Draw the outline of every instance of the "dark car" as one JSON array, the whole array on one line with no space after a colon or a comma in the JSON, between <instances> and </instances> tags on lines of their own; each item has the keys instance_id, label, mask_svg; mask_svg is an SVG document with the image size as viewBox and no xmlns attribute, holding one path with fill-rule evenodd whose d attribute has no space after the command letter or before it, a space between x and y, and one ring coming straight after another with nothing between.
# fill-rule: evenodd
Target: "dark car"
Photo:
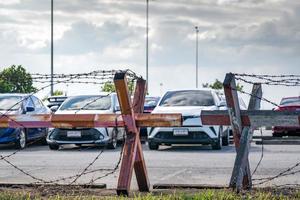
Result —
<instances>
[{"instance_id":1,"label":"dark car","mask_svg":"<svg viewBox=\"0 0 300 200\"><path fill-rule=\"evenodd\" d=\"M157 105L158 101L159 101L160 97L158 97L146 96L145 98L144 109L144 113L151 113ZM140 132L140 137L143 144L147 139L148 135L147 131L147 127L141 127Z\"/></svg>"},{"instance_id":2,"label":"dark car","mask_svg":"<svg viewBox=\"0 0 300 200\"><path fill-rule=\"evenodd\" d=\"M300 97L285 97L287 98L282 98L282 99L278 108L277 108L274 110L281 111L300 111ZM291 127L283 126L277 126L273 127L273 135L274 137L291 136L296 135L300 135L300 126Z\"/></svg>"},{"instance_id":3,"label":"dark car","mask_svg":"<svg viewBox=\"0 0 300 200\"><path fill-rule=\"evenodd\" d=\"M51 96L47 98L47 99L49 103L47 105L51 110L52 112L56 112L59 107L67 98L67 96Z\"/></svg>"},{"instance_id":4,"label":"dark car","mask_svg":"<svg viewBox=\"0 0 300 200\"><path fill-rule=\"evenodd\" d=\"M38 98L32 95L26 94L0 94L0 114L15 115L46 114L50 114L51 112ZM6 144L10 143L15 145L16 148L21 149L25 148L27 143L30 141L37 140L42 142L46 144L46 137L48 132L48 128L0 128L0 144Z\"/></svg>"}]
</instances>

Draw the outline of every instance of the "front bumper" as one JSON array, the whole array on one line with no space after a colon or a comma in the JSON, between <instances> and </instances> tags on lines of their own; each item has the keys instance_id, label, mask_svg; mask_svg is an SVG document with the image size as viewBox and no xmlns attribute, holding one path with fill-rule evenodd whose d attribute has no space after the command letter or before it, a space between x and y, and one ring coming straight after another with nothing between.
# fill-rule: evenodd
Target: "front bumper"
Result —
<instances>
[{"instance_id":1,"label":"front bumper","mask_svg":"<svg viewBox=\"0 0 300 200\"><path fill-rule=\"evenodd\" d=\"M210 144L218 142L219 138L218 133L213 127L204 127L201 126L197 127L180 127L180 129L187 129L188 131L188 135L180 136L178 136L174 135L174 129L178 129L175 127L161 127L152 129L152 130L148 138L149 143L150 142L154 142L160 144Z\"/></svg>"},{"instance_id":2,"label":"front bumper","mask_svg":"<svg viewBox=\"0 0 300 200\"><path fill-rule=\"evenodd\" d=\"M88 129L75 129L75 131L80 131L82 136L78 137L72 137L68 136L68 131L74 131L74 129L70 130L71 129L55 129L48 135L47 139L47 143L50 144L55 144L59 145L68 144L91 144L102 145L106 145L111 142L111 140L107 133L103 133L107 131L104 129L99 129L102 131L100 131L96 128L92 128Z\"/></svg>"}]
</instances>

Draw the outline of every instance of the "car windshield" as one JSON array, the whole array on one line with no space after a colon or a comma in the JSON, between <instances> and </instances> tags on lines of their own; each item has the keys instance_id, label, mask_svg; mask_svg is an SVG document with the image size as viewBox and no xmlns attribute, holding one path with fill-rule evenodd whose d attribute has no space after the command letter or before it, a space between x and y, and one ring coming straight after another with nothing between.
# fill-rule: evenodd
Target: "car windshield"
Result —
<instances>
[{"instance_id":1,"label":"car windshield","mask_svg":"<svg viewBox=\"0 0 300 200\"><path fill-rule=\"evenodd\" d=\"M149 107L155 107L157 105L159 98L153 97L146 97L145 100L144 106Z\"/></svg>"},{"instance_id":2,"label":"car windshield","mask_svg":"<svg viewBox=\"0 0 300 200\"><path fill-rule=\"evenodd\" d=\"M108 110L111 106L111 97L109 96L79 96L77 97L73 97L66 100L59 109L60 110Z\"/></svg>"},{"instance_id":3,"label":"car windshield","mask_svg":"<svg viewBox=\"0 0 300 200\"><path fill-rule=\"evenodd\" d=\"M22 101L22 97L18 96L1 96L0 99L0 110L18 110L20 108Z\"/></svg>"},{"instance_id":4,"label":"car windshield","mask_svg":"<svg viewBox=\"0 0 300 200\"><path fill-rule=\"evenodd\" d=\"M300 105L300 97L296 97L294 98L290 98L282 99L280 103L280 105L284 105L282 106L289 105L298 105L296 106Z\"/></svg>"},{"instance_id":5,"label":"car windshield","mask_svg":"<svg viewBox=\"0 0 300 200\"><path fill-rule=\"evenodd\" d=\"M179 91L167 92L160 103L160 106L211 106L215 105L213 97L210 91L194 90L188 90L184 91Z\"/></svg>"}]
</instances>

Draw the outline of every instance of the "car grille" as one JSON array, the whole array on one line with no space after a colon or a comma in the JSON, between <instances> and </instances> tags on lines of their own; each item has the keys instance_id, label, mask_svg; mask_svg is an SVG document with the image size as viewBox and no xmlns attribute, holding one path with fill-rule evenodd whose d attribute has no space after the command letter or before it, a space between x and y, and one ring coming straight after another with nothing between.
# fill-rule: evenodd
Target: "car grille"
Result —
<instances>
[{"instance_id":1,"label":"car grille","mask_svg":"<svg viewBox=\"0 0 300 200\"><path fill-rule=\"evenodd\" d=\"M101 135L103 139L103 135L98 130L94 129L58 129L54 129L50 137L52 139L60 141L90 141L99 140ZM67 134L68 131L81 131L81 137L68 137Z\"/></svg>"},{"instance_id":2,"label":"car grille","mask_svg":"<svg viewBox=\"0 0 300 200\"><path fill-rule=\"evenodd\" d=\"M194 132L189 131L188 135L184 136L174 136L172 131L168 132L158 132L155 136L155 138L163 139L174 140L178 139L183 140L201 140L210 139L208 135L204 132L198 132L192 131Z\"/></svg>"}]
</instances>

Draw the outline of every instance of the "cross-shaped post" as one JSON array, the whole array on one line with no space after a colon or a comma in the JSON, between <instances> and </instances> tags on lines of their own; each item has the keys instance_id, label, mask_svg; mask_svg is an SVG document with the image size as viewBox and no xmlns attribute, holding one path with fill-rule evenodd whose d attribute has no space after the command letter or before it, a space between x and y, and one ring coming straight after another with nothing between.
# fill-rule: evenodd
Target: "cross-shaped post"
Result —
<instances>
[{"instance_id":1,"label":"cross-shaped post","mask_svg":"<svg viewBox=\"0 0 300 200\"><path fill-rule=\"evenodd\" d=\"M118 195L128 195L129 193L133 170L134 168L140 192L141 191L149 191L149 182L140 140L139 135L139 129L136 124L135 119L135 113L142 113L143 111L144 101L146 93L146 81L142 79L138 79L133 100L133 107L130 99L126 77L126 72L115 73L114 81L117 94L124 123L125 124L126 136L123 152L123 155L118 182L117 191Z\"/></svg>"}]
</instances>

